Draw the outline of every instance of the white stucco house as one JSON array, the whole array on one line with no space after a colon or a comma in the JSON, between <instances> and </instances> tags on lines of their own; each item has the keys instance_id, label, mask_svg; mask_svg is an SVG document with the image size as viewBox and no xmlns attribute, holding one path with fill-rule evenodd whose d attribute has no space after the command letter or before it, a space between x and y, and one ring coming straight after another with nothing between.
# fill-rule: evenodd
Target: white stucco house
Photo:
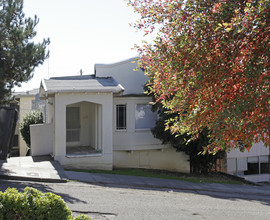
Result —
<instances>
[{"instance_id":1,"label":"white stucco house","mask_svg":"<svg viewBox=\"0 0 270 220\"><path fill-rule=\"evenodd\" d=\"M39 91L39 97L47 102L46 124L42 125L31 125L31 143L32 155L50 154L66 168L98 169L127 168L138 168L161 169L189 173L189 157L182 152L176 152L175 149L168 145L162 145L160 141L154 138L150 130L155 124L157 115L151 111L151 98L145 95L143 87L147 82L147 78L142 70L134 71L137 67L136 59L132 58L124 61L112 64L96 64L94 68L96 74L92 75L84 75L61 77L54 77L46 80L42 80Z\"/></svg>"}]
</instances>

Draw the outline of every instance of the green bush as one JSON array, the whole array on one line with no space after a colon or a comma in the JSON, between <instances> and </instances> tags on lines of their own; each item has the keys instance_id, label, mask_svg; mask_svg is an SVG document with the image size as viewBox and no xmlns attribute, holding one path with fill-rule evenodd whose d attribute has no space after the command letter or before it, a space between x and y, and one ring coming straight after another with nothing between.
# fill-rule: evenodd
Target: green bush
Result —
<instances>
[{"instance_id":1,"label":"green bush","mask_svg":"<svg viewBox=\"0 0 270 220\"><path fill-rule=\"evenodd\" d=\"M74 218L74 220L91 220L91 218L87 216L82 214L83 215L80 215Z\"/></svg>"},{"instance_id":2,"label":"green bush","mask_svg":"<svg viewBox=\"0 0 270 220\"><path fill-rule=\"evenodd\" d=\"M72 213L64 201L61 197L52 193L42 193L36 189L30 187L26 187L23 193L18 192L18 190L14 188L8 188L4 193L0 191L0 220L57 220L88 220L92 218L82 215L75 218L72 215Z\"/></svg>"},{"instance_id":3,"label":"green bush","mask_svg":"<svg viewBox=\"0 0 270 220\"><path fill-rule=\"evenodd\" d=\"M28 114L23 118L23 122L20 125L20 131L22 136L28 147L30 147L31 143L30 142L30 125L35 124L39 124L43 123L43 116L42 112L38 111L35 111Z\"/></svg>"}]
</instances>

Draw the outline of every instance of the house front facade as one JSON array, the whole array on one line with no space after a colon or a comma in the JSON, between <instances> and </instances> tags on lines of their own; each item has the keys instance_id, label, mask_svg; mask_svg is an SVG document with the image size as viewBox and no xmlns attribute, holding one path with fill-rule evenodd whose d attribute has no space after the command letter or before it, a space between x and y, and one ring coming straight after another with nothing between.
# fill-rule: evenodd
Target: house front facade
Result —
<instances>
[{"instance_id":1,"label":"house front facade","mask_svg":"<svg viewBox=\"0 0 270 220\"><path fill-rule=\"evenodd\" d=\"M42 149L43 154L50 154L66 168L97 169L112 169L113 167L124 168L138 168L161 169L189 173L189 165L188 156L181 152L176 152L170 145L163 145L159 140L154 138L151 132L151 128L155 125L157 115L151 111L151 98L144 94L144 86L147 82L147 78L142 70L135 70L138 66L135 58L112 64L95 64L95 74L86 76L85 75L61 77L55 77L42 81L39 92L39 98L47 101L47 111L46 124L42 125L35 125L31 126L31 149ZM36 152L42 152L39 150L33 151Z\"/></svg>"}]
</instances>

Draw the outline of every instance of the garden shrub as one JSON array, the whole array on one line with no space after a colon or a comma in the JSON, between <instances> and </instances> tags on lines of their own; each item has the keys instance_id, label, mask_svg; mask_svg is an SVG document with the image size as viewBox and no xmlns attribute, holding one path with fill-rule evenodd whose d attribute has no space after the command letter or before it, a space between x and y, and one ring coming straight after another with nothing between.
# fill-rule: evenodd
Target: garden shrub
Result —
<instances>
[{"instance_id":1,"label":"garden shrub","mask_svg":"<svg viewBox=\"0 0 270 220\"><path fill-rule=\"evenodd\" d=\"M28 113L23 119L23 121L20 125L20 131L22 136L28 147L30 147L31 143L30 142L30 125L35 124L39 124L43 123L43 116L42 112L38 111Z\"/></svg>"},{"instance_id":2,"label":"garden shrub","mask_svg":"<svg viewBox=\"0 0 270 220\"><path fill-rule=\"evenodd\" d=\"M88 216L82 214L74 218L74 220L90 220L92 219Z\"/></svg>"},{"instance_id":3,"label":"garden shrub","mask_svg":"<svg viewBox=\"0 0 270 220\"><path fill-rule=\"evenodd\" d=\"M57 220L87 220L92 219L87 216L81 215L76 218L72 216L72 212L67 206L63 199L59 196L52 193L43 193L34 188L26 187L22 193L14 188L9 188L4 192L0 192L0 220Z\"/></svg>"}]
</instances>

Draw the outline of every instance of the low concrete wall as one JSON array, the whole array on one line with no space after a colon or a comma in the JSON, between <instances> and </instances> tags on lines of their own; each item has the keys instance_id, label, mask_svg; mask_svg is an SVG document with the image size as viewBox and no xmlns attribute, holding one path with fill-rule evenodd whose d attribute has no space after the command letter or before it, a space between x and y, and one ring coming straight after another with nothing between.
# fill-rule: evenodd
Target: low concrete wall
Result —
<instances>
[{"instance_id":1,"label":"low concrete wall","mask_svg":"<svg viewBox=\"0 0 270 220\"><path fill-rule=\"evenodd\" d=\"M36 124L34 125L30 125L31 146L31 155L33 156L48 155L53 153L53 125L51 124Z\"/></svg>"},{"instance_id":2,"label":"low concrete wall","mask_svg":"<svg viewBox=\"0 0 270 220\"><path fill-rule=\"evenodd\" d=\"M55 156L54 159L58 161L64 168L69 169L93 169L108 170L112 170L112 154L101 153L99 154L82 155L76 156L77 155L71 156Z\"/></svg>"},{"instance_id":3,"label":"low concrete wall","mask_svg":"<svg viewBox=\"0 0 270 220\"><path fill-rule=\"evenodd\" d=\"M184 173L190 173L189 160L188 162L189 157L185 153L181 152L176 152L174 148L170 147L171 148L167 148L160 150L153 150L131 151L113 151L113 167L118 168L137 168L156 169L181 172Z\"/></svg>"},{"instance_id":4,"label":"low concrete wall","mask_svg":"<svg viewBox=\"0 0 270 220\"><path fill-rule=\"evenodd\" d=\"M270 182L270 174L258 174L256 175L246 175L242 177L246 178L244 179L252 182L258 182L256 183L261 182Z\"/></svg>"}]
</instances>

